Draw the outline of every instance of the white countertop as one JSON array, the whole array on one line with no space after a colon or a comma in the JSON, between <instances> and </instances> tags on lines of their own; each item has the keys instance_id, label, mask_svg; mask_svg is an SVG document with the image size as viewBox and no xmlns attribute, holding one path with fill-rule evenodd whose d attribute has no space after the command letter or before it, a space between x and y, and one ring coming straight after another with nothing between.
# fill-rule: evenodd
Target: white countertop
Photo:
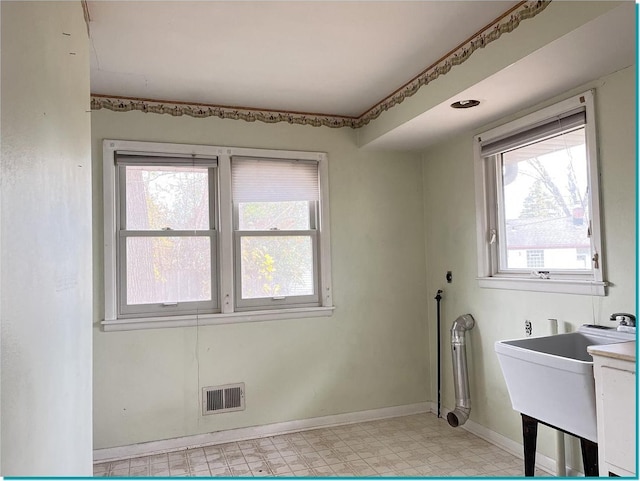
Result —
<instances>
[{"instance_id":1,"label":"white countertop","mask_svg":"<svg viewBox=\"0 0 640 481\"><path fill-rule=\"evenodd\" d=\"M588 353L594 356L600 356L623 360L632 362L636 362L636 341L628 341L619 343L600 345L594 345L587 348Z\"/></svg>"}]
</instances>

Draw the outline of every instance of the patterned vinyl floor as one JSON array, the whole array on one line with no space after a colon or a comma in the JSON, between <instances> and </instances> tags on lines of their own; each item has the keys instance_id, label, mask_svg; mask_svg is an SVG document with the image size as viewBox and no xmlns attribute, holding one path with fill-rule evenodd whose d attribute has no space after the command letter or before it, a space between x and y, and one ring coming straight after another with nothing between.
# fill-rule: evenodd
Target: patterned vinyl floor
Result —
<instances>
[{"instance_id":1,"label":"patterned vinyl floor","mask_svg":"<svg viewBox=\"0 0 640 481\"><path fill-rule=\"evenodd\" d=\"M167 477L180 476L225 477L304 476L332 477L369 476L415 476L436 477L445 476L470 477L523 476L523 461L516 457L460 428L451 428L444 419L439 419L433 414L414 415L307 431L264 438L178 451L170 453L94 464L94 476L122 476L126 477L149 476ZM547 472L537 471L535 476L550 476Z\"/></svg>"}]
</instances>

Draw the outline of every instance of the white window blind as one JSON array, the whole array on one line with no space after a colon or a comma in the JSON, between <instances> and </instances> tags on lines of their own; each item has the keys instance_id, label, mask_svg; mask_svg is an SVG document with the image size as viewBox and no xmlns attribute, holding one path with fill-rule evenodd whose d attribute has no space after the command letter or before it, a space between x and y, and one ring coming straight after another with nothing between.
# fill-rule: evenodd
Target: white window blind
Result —
<instances>
[{"instance_id":1,"label":"white window blind","mask_svg":"<svg viewBox=\"0 0 640 481\"><path fill-rule=\"evenodd\" d=\"M528 145L582 126L586 124L586 114L583 109L577 112L569 113L546 120L525 130L511 134L505 137L493 140L482 144L481 149L481 156L486 157L496 154L505 152Z\"/></svg>"},{"instance_id":2,"label":"white window blind","mask_svg":"<svg viewBox=\"0 0 640 481\"><path fill-rule=\"evenodd\" d=\"M217 158L200 156L172 154L170 155L157 154L157 153L146 155L136 155L120 152L116 153L116 165L153 165L157 166L164 165L178 165L182 166L187 165L194 166L213 167L217 166Z\"/></svg>"},{"instance_id":3,"label":"white window blind","mask_svg":"<svg viewBox=\"0 0 640 481\"><path fill-rule=\"evenodd\" d=\"M318 165L315 161L296 161L233 157L232 162L232 194L234 204L250 202L315 201L319 201Z\"/></svg>"}]
</instances>

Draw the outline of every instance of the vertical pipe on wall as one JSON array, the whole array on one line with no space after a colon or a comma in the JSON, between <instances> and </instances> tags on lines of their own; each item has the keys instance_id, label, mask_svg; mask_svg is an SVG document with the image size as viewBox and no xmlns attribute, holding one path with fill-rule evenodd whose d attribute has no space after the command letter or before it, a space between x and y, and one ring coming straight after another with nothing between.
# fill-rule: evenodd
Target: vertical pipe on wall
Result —
<instances>
[{"instance_id":1,"label":"vertical pipe on wall","mask_svg":"<svg viewBox=\"0 0 640 481\"><path fill-rule=\"evenodd\" d=\"M441 416L441 333L440 335L441 313L440 304L442 297L441 295L443 291L439 289L435 298L437 302L437 417L440 418Z\"/></svg>"},{"instance_id":2,"label":"vertical pipe on wall","mask_svg":"<svg viewBox=\"0 0 640 481\"><path fill-rule=\"evenodd\" d=\"M556 475L559 477L566 477L566 467L565 446L565 442L564 433L556 429ZM557 319L549 319L550 323L550 329L551 335L555 335L559 333L559 327ZM564 332L564 329L561 330Z\"/></svg>"}]
</instances>

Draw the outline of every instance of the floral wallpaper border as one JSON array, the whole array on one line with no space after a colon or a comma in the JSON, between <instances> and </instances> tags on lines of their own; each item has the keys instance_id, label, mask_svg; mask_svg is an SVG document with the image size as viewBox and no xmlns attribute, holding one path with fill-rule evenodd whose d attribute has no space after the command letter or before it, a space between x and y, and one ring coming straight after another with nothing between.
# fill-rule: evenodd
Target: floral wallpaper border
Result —
<instances>
[{"instance_id":1,"label":"floral wallpaper border","mask_svg":"<svg viewBox=\"0 0 640 481\"><path fill-rule=\"evenodd\" d=\"M237 108L213 105L176 102L169 102L91 94L91 110L105 109L120 112L137 110L147 113L168 114L174 116L187 116L199 118L214 117L252 122L257 121L268 123L286 122L291 124L308 125L316 127L324 126L333 128L350 127L356 129L366 125L386 111L414 95L419 89L448 72L455 66L462 64L477 50L498 39L502 34L512 32L524 20L534 17L548 6L552 0L531 0L520 3L511 13L496 20L494 24L484 30L460 46L453 52L433 65L409 82L358 117L352 117L243 108Z\"/></svg>"},{"instance_id":2,"label":"floral wallpaper border","mask_svg":"<svg viewBox=\"0 0 640 481\"><path fill-rule=\"evenodd\" d=\"M225 119L242 120L250 122L258 121L269 123L287 122L291 124L309 125L318 127L323 126L336 128L343 127L357 128L359 119L350 117L301 113L295 113L267 110L257 110L245 108L235 108L203 104L179 103L121 97L115 97L96 95L91 94L91 110L105 109L120 112L124 112L137 110L147 113L168 114L174 116L187 116L199 118L216 117Z\"/></svg>"}]
</instances>

